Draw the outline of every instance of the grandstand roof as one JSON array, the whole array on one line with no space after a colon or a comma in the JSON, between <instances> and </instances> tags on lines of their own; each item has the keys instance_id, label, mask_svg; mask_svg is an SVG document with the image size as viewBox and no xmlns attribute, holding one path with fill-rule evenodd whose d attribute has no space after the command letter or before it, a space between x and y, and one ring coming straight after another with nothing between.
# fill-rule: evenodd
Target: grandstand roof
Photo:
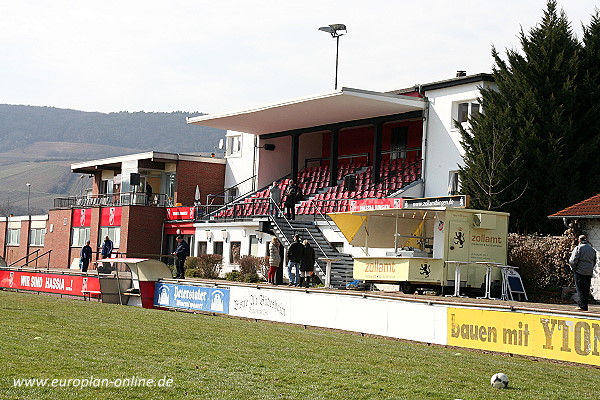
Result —
<instances>
[{"instance_id":1,"label":"grandstand roof","mask_svg":"<svg viewBox=\"0 0 600 400\"><path fill-rule=\"evenodd\" d=\"M574 219L589 218L600 218L600 193L581 202L566 208L556 213L549 216L548 218L570 218Z\"/></svg>"},{"instance_id":2,"label":"grandstand roof","mask_svg":"<svg viewBox=\"0 0 600 400\"><path fill-rule=\"evenodd\" d=\"M423 110L425 106L425 100L415 97L381 93L348 88L344 88L335 91L317 95L299 98L254 108L226 113L206 115L186 119L187 123L260 135L351 121L385 116Z\"/></svg>"}]
</instances>

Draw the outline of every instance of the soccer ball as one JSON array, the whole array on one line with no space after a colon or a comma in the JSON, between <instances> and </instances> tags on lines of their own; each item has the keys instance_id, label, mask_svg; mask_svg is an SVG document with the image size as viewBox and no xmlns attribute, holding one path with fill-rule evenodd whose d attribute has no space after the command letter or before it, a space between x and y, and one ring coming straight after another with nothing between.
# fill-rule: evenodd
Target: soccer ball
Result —
<instances>
[{"instance_id":1,"label":"soccer ball","mask_svg":"<svg viewBox=\"0 0 600 400\"><path fill-rule=\"evenodd\" d=\"M502 389L506 388L508 386L509 380L507 376L503 373L495 373L491 378L491 385L493 388Z\"/></svg>"}]
</instances>

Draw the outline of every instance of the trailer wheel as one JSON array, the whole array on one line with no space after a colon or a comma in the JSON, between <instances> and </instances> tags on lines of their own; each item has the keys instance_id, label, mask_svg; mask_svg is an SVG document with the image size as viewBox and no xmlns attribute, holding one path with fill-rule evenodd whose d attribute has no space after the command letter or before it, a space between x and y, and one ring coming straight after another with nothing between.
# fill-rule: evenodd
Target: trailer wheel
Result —
<instances>
[{"instance_id":1,"label":"trailer wheel","mask_svg":"<svg viewBox=\"0 0 600 400\"><path fill-rule=\"evenodd\" d=\"M400 286L403 293L408 294L413 294L416 292L417 286L408 282L402 282Z\"/></svg>"}]
</instances>

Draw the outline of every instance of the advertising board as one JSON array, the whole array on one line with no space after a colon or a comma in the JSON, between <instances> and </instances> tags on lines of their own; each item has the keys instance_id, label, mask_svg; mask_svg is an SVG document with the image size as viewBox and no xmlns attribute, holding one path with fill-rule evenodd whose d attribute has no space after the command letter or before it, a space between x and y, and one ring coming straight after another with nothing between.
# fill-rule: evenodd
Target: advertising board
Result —
<instances>
[{"instance_id":1,"label":"advertising board","mask_svg":"<svg viewBox=\"0 0 600 400\"><path fill-rule=\"evenodd\" d=\"M98 277L80 275L60 274L31 272L8 270L0 270L0 287L5 288L62 294L78 296L83 296L82 291L100 291L100 286Z\"/></svg>"},{"instance_id":2,"label":"advertising board","mask_svg":"<svg viewBox=\"0 0 600 400\"><path fill-rule=\"evenodd\" d=\"M448 308L447 329L448 345L546 358L551 359L595 365L600 365L600 318L579 318L518 312L452 308Z\"/></svg>"},{"instance_id":3,"label":"advertising board","mask_svg":"<svg viewBox=\"0 0 600 400\"><path fill-rule=\"evenodd\" d=\"M230 292L230 288L220 288L175 284L158 282L155 286L154 299L154 306L163 307L187 309L228 314L229 312Z\"/></svg>"}]
</instances>

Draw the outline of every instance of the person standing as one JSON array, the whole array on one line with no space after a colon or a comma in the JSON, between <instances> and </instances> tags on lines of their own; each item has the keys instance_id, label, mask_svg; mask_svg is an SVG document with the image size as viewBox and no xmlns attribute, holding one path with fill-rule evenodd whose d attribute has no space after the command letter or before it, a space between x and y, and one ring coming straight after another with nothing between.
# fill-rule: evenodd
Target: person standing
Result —
<instances>
[{"instance_id":1,"label":"person standing","mask_svg":"<svg viewBox=\"0 0 600 400\"><path fill-rule=\"evenodd\" d=\"M90 245L90 241L88 240L85 245L81 248L80 255L81 267L81 271L85 273L87 272L92 256L92 249Z\"/></svg>"},{"instance_id":2,"label":"person standing","mask_svg":"<svg viewBox=\"0 0 600 400\"><path fill-rule=\"evenodd\" d=\"M145 201L146 200L145 204L148 205L150 204L153 191L153 189L151 185L147 182L146 183L145 189L146 197Z\"/></svg>"},{"instance_id":3,"label":"person standing","mask_svg":"<svg viewBox=\"0 0 600 400\"><path fill-rule=\"evenodd\" d=\"M288 268L289 286L298 286L299 282L299 269L302 258L304 247L301 243L298 235L294 235L293 242L288 249L287 255L288 259L288 263L287 268Z\"/></svg>"},{"instance_id":4,"label":"person standing","mask_svg":"<svg viewBox=\"0 0 600 400\"><path fill-rule=\"evenodd\" d=\"M109 237L110 236L106 236L102 246L101 255L103 259L108 258L110 258L112 252L114 247L112 242Z\"/></svg>"},{"instance_id":5,"label":"person standing","mask_svg":"<svg viewBox=\"0 0 600 400\"><path fill-rule=\"evenodd\" d=\"M275 236L274 236L269 246L269 256L268 260L269 264L268 279L267 278L268 283L272 284L276 284L275 276L278 268L280 264L281 256L279 246L279 239Z\"/></svg>"},{"instance_id":6,"label":"person standing","mask_svg":"<svg viewBox=\"0 0 600 400\"><path fill-rule=\"evenodd\" d=\"M291 179L285 193L286 197L284 204L285 208L286 218L291 220L295 220L295 205L298 200L302 197L302 193L300 187Z\"/></svg>"},{"instance_id":7,"label":"person standing","mask_svg":"<svg viewBox=\"0 0 600 400\"><path fill-rule=\"evenodd\" d=\"M176 256L176 274L175 279L185 279L185 266L184 268L186 258L189 254L189 247L188 243L184 240L182 236L177 236L176 240L177 240L178 244L175 250L172 254Z\"/></svg>"},{"instance_id":8,"label":"person standing","mask_svg":"<svg viewBox=\"0 0 600 400\"><path fill-rule=\"evenodd\" d=\"M280 260L275 276L275 284L278 285L283 285L283 276L284 256L285 248L284 246L280 240L278 240L278 247L280 256Z\"/></svg>"},{"instance_id":9,"label":"person standing","mask_svg":"<svg viewBox=\"0 0 600 400\"><path fill-rule=\"evenodd\" d=\"M278 185L277 182L273 182L272 186L269 189L270 202L269 203L269 212L271 216L278 216L278 207L280 206L281 198L281 190Z\"/></svg>"},{"instance_id":10,"label":"person standing","mask_svg":"<svg viewBox=\"0 0 600 400\"><path fill-rule=\"evenodd\" d=\"M590 292L591 280L596 262L597 258L596 251L589 243L585 235L580 235L578 239L579 243L572 252L569 263L574 274L574 278L577 292L579 298L578 302L579 310L584 311L588 311L588 297Z\"/></svg>"},{"instance_id":11,"label":"person standing","mask_svg":"<svg viewBox=\"0 0 600 400\"><path fill-rule=\"evenodd\" d=\"M304 283L307 289L310 285L310 281L314 270L314 266L316 259L315 252L308 240L304 240L303 244L304 246L303 253L301 261L300 270L300 282L299 286L303 286Z\"/></svg>"}]
</instances>

